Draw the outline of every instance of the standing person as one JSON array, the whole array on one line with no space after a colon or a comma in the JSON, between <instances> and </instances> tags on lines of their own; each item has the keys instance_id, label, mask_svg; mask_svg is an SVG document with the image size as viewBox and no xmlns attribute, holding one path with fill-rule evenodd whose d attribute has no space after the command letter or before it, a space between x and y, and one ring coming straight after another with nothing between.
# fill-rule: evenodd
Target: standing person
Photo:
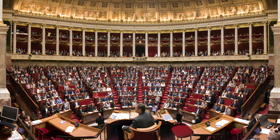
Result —
<instances>
[{"instance_id":1,"label":"standing person","mask_svg":"<svg viewBox=\"0 0 280 140\"><path fill-rule=\"evenodd\" d=\"M176 119L178 123L182 123L182 117L183 119L182 111L183 110L179 109L176 115Z\"/></svg>"},{"instance_id":2,"label":"standing person","mask_svg":"<svg viewBox=\"0 0 280 140\"><path fill-rule=\"evenodd\" d=\"M96 123L99 125L105 124L104 123L104 117L101 116L101 113L98 113L99 117L96 119Z\"/></svg>"}]
</instances>

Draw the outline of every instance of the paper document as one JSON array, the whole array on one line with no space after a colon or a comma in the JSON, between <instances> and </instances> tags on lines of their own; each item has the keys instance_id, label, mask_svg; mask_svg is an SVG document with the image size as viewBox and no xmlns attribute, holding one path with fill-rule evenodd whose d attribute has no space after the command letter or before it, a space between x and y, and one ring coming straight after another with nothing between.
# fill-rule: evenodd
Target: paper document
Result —
<instances>
[{"instance_id":1,"label":"paper document","mask_svg":"<svg viewBox=\"0 0 280 140\"><path fill-rule=\"evenodd\" d=\"M280 124L280 119L277 119L277 124Z\"/></svg>"},{"instance_id":2,"label":"paper document","mask_svg":"<svg viewBox=\"0 0 280 140\"><path fill-rule=\"evenodd\" d=\"M242 123L249 124L249 121L247 120L241 119L239 118L235 118L234 121L241 122Z\"/></svg>"},{"instance_id":3,"label":"paper document","mask_svg":"<svg viewBox=\"0 0 280 140\"><path fill-rule=\"evenodd\" d=\"M271 129L262 128L261 131L262 129L261 133L264 134L269 134L270 130Z\"/></svg>"},{"instance_id":4,"label":"paper document","mask_svg":"<svg viewBox=\"0 0 280 140\"><path fill-rule=\"evenodd\" d=\"M8 137L8 140L23 140L23 137L15 130L16 131L12 131L12 135L9 139Z\"/></svg>"},{"instance_id":5,"label":"paper document","mask_svg":"<svg viewBox=\"0 0 280 140\"><path fill-rule=\"evenodd\" d=\"M41 124L43 122L40 120L36 120L31 122L33 126L34 125Z\"/></svg>"},{"instance_id":6,"label":"paper document","mask_svg":"<svg viewBox=\"0 0 280 140\"><path fill-rule=\"evenodd\" d=\"M72 126L68 126L65 131L66 132L72 133L75 127Z\"/></svg>"},{"instance_id":7,"label":"paper document","mask_svg":"<svg viewBox=\"0 0 280 140\"><path fill-rule=\"evenodd\" d=\"M94 112L88 112L90 114Z\"/></svg>"},{"instance_id":8,"label":"paper document","mask_svg":"<svg viewBox=\"0 0 280 140\"><path fill-rule=\"evenodd\" d=\"M127 113L111 113L113 114L109 117L112 119L129 119L129 114Z\"/></svg>"},{"instance_id":9,"label":"paper document","mask_svg":"<svg viewBox=\"0 0 280 140\"><path fill-rule=\"evenodd\" d=\"M206 127L206 129L212 132L216 130L217 129L210 126L208 127Z\"/></svg>"},{"instance_id":10,"label":"paper document","mask_svg":"<svg viewBox=\"0 0 280 140\"><path fill-rule=\"evenodd\" d=\"M170 115L163 115L164 120L166 121L173 120Z\"/></svg>"},{"instance_id":11,"label":"paper document","mask_svg":"<svg viewBox=\"0 0 280 140\"><path fill-rule=\"evenodd\" d=\"M222 119L224 120L222 120L218 122L216 122L216 127L219 127L220 128L229 122L229 121Z\"/></svg>"}]
</instances>

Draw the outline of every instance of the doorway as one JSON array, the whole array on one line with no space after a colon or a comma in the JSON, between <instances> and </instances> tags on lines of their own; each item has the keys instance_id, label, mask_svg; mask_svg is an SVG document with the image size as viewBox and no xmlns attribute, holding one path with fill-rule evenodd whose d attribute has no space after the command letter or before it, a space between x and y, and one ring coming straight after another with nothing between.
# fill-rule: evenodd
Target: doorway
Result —
<instances>
[{"instance_id":1,"label":"doorway","mask_svg":"<svg viewBox=\"0 0 280 140\"><path fill-rule=\"evenodd\" d=\"M143 45L136 45L136 56L140 57L145 56L145 46Z\"/></svg>"}]
</instances>

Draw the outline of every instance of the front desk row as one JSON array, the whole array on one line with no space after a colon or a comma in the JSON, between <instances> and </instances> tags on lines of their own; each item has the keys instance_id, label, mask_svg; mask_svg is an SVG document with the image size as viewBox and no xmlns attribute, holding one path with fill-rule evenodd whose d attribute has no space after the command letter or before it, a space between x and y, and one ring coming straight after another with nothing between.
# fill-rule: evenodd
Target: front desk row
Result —
<instances>
[{"instance_id":1,"label":"front desk row","mask_svg":"<svg viewBox=\"0 0 280 140\"><path fill-rule=\"evenodd\" d=\"M167 108L160 110L155 113L152 113L152 117L153 117L156 123L150 127L141 129L137 129L129 127L130 134L123 130L123 125L127 126L131 125L133 121L139 114L136 112L129 110L135 110L132 108L127 108L127 111L121 111L112 108L104 109L103 115L106 120L107 130L106 134L108 140L115 139L115 138L122 139L130 139L134 140L141 139L146 136L149 137L145 139L155 138L153 139L160 139L160 137L168 137L172 140L175 140L175 136L173 132L172 133L172 128L176 122L173 118L177 118L178 113L177 109L173 108ZM243 131L244 135L247 139L251 135L256 128L260 121L256 121L253 126L250 121L245 120L233 117L214 111L210 110L210 119L208 120L209 124L207 126L206 122L202 122L189 127L193 130L194 134L203 134L207 135L216 134L221 134L224 138L229 135L234 136L231 131L234 129L239 130L244 129L242 128L251 127L250 132L245 129ZM79 126L75 127L74 122L71 118L71 114L66 112L64 113L56 114L50 117L38 121L36 121L40 123L33 123L33 134L35 134L37 130L35 128L41 129L42 128L55 131L60 134L64 135L68 135L76 137L87 136L92 136L98 133L99 129L94 128L83 124L79 124ZM93 122L99 117L97 111L87 113L83 114L83 123L87 124ZM192 122L197 119L196 113L192 113L188 111L180 111L183 120L188 122ZM265 128L261 128L264 132L254 136L255 138L266 139L268 135ZM279 115L270 116L268 115L270 121L276 121ZM198 138L203 136L191 136L194 138ZM69 127L74 129L72 131L68 131ZM151 110L151 108L147 108L146 110ZM63 123L61 122L66 121Z\"/></svg>"}]
</instances>

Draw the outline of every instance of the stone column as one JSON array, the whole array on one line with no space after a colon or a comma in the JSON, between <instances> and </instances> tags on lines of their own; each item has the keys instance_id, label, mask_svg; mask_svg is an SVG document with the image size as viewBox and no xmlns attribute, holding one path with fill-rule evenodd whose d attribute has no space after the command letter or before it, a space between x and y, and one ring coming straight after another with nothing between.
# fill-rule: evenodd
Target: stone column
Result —
<instances>
[{"instance_id":1,"label":"stone column","mask_svg":"<svg viewBox=\"0 0 280 140\"><path fill-rule=\"evenodd\" d=\"M183 55L181 56L185 56L185 29L183 29L182 34L182 53Z\"/></svg>"},{"instance_id":2,"label":"stone column","mask_svg":"<svg viewBox=\"0 0 280 140\"><path fill-rule=\"evenodd\" d=\"M110 54L110 40L111 42L110 35L110 30L108 30L107 33L107 55L109 58Z\"/></svg>"},{"instance_id":3,"label":"stone column","mask_svg":"<svg viewBox=\"0 0 280 140\"><path fill-rule=\"evenodd\" d=\"M136 33L137 32L133 31L133 47L132 45L133 49L133 57L135 57L136 44L135 46Z\"/></svg>"},{"instance_id":4,"label":"stone column","mask_svg":"<svg viewBox=\"0 0 280 140\"><path fill-rule=\"evenodd\" d=\"M264 26L264 32L263 30L264 34L264 46L263 50L264 54L267 54L267 21L265 21L263 22Z\"/></svg>"},{"instance_id":5,"label":"stone column","mask_svg":"<svg viewBox=\"0 0 280 140\"><path fill-rule=\"evenodd\" d=\"M271 92L270 95L269 108L269 112L272 111L279 111L277 112L272 112L275 114L280 113L280 105L279 107L280 101L280 72L279 74L280 68L280 54L279 56L280 50L280 22L278 21L279 22L272 27L271 27L273 31L274 35L274 87ZM278 5L280 1L280 0L278 0ZM279 6L278 8L280 8Z\"/></svg>"},{"instance_id":6,"label":"stone column","mask_svg":"<svg viewBox=\"0 0 280 140\"><path fill-rule=\"evenodd\" d=\"M28 49L27 50L28 54L31 54L31 23L28 23Z\"/></svg>"},{"instance_id":7,"label":"stone column","mask_svg":"<svg viewBox=\"0 0 280 140\"><path fill-rule=\"evenodd\" d=\"M158 47L157 45L158 53L158 57L162 56L161 55L161 48L160 44L161 38L161 33L162 32L158 31Z\"/></svg>"},{"instance_id":8,"label":"stone column","mask_svg":"<svg viewBox=\"0 0 280 140\"><path fill-rule=\"evenodd\" d=\"M195 56L198 56L198 28L195 28Z\"/></svg>"},{"instance_id":9,"label":"stone column","mask_svg":"<svg viewBox=\"0 0 280 140\"><path fill-rule=\"evenodd\" d=\"M69 51L71 57L73 53L73 28L71 27L69 27Z\"/></svg>"},{"instance_id":10,"label":"stone column","mask_svg":"<svg viewBox=\"0 0 280 140\"><path fill-rule=\"evenodd\" d=\"M13 54L16 54L16 48L17 50L16 43L16 35L17 23L15 20L13 23Z\"/></svg>"},{"instance_id":11,"label":"stone column","mask_svg":"<svg viewBox=\"0 0 280 140\"><path fill-rule=\"evenodd\" d=\"M0 55L1 59L0 63L1 67L0 68L1 75L0 76L0 111L2 111L2 106L5 105L9 106L11 105L11 101L10 94L6 87L6 42L7 32L9 28L9 27L2 23L2 19L1 17L0 28ZM2 15L2 8L0 8L0 15ZM0 1L1 5L3 3L2 0L0 0L1 2Z\"/></svg>"},{"instance_id":12,"label":"stone column","mask_svg":"<svg viewBox=\"0 0 280 140\"><path fill-rule=\"evenodd\" d=\"M45 47L45 38L46 40L45 34L46 36L45 29L45 24L42 24L42 54L45 55L46 48Z\"/></svg>"},{"instance_id":13,"label":"stone column","mask_svg":"<svg viewBox=\"0 0 280 140\"><path fill-rule=\"evenodd\" d=\"M253 47L252 40L252 23L249 23L249 53L251 56L252 52L252 45Z\"/></svg>"},{"instance_id":14,"label":"stone column","mask_svg":"<svg viewBox=\"0 0 280 140\"><path fill-rule=\"evenodd\" d=\"M146 31L145 34L145 57L148 57L148 31Z\"/></svg>"},{"instance_id":15,"label":"stone column","mask_svg":"<svg viewBox=\"0 0 280 140\"><path fill-rule=\"evenodd\" d=\"M221 26L221 55L224 55L224 26Z\"/></svg>"},{"instance_id":16,"label":"stone column","mask_svg":"<svg viewBox=\"0 0 280 140\"><path fill-rule=\"evenodd\" d=\"M238 24L235 24L235 55L238 55Z\"/></svg>"},{"instance_id":17,"label":"stone column","mask_svg":"<svg viewBox=\"0 0 280 140\"><path fill-rule=\"evenodd\" d=\"M83 28L82 31L82 55L85 56L86 56L85 47L85 28Z\"/></svg>"},{"instance_id":18,"label":"stone column","mask_svg":"<svg viewBox=\"0 0 280 140\"><path fill-rule=\"evenodd\" d=\"M173 57L173 31L171 29L170 34L170 57Z\"/></svg>"},{"instance_id":19,"label":"stone column","mask_svg":"<svg viewBox=\"0 0 280 140\"><path fill-rule=\"evenodd\" d=\"M98 55L98 30L95 30L95 57L99 56Z\"/></svg>"},{"instance_id":20,"label":"stone column","mask_svg":"<svg viewBox=\"0 0 280 140\"><path fill-rule=\"evenodd\" d=\"M208 56L212 55L211 54L211 27L207 27L208 29L208 33L207 31L208 35L208 46L207 44L208 50L207 49L208 52Z\"/></svg>"},{"instance_id":21,"label":"stone column","mask_svg":"<svg viewBox=\"0 0 280 140\"><path fill-rule=\"evenodd\" d=\"M121 29L120 34L120 57L123 57L123 31Z\"/></svg>"},{"instance_id":22,"label":"stone column","mask_svg":"<svg viewBox=\"0 0 280 140\"><path fill-rule=\"evenodd\" d=\"M59 26L56 26L56 55L59 55L59 37L60 39L59 34Z\"/></svg>"}]
</instances>

